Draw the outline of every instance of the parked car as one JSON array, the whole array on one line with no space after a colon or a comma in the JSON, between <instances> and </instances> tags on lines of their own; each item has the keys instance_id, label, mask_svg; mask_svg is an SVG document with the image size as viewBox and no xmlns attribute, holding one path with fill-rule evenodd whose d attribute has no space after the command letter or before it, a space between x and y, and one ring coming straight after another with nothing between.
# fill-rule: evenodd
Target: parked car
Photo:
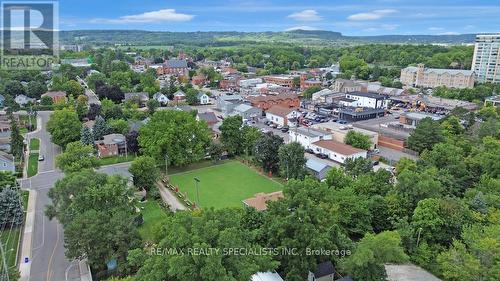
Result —
<instances>
[{"instance_id":1,"label":"parked car","mask_svg":"<svg viewBox=\"0 0 500 281\"><path fill-rule=\"evenodd\" d=\"M380 150L376 148L372 150L372 153L375 154L379 154L380 152Z\"/></svg>"},{"instance_id":2,"label":"parked car","mask_svg":"<svg viewBox=\"0 0 500 281\"><path fill-rule=\"evenodd\" d=\"M44 159L44 155L39 155L38 160L39 161L44 161L45 157Z\"/></svg>"},{"instance_id":3,"label":"parked car","mask_svg":"<svg viewBox=\"0 0 500 281\"><path fill-rule=\"evenodd\" d=\"M305 152L310 154L314 154L314 151L312 149L308 148L304 150L306 151Z\"/></svg>"},{"instance_id":4,"label":"parked car","mask_svg":"<svg viewBox=\"0 0 500 281\"><path fill-rule=\"evenodd\" d=\"M327 154L320 153L316 155L318 156L317 157L321 159L328 159L329 158Z\"/></svg>"},{"instance_id":5,"label":"parked car","mask_svg":"<svg viewBox=\"0 0 500 281\"><path fill-rule=\"evenodd\" d=\"M338 120L337 123L342 124L346 124L349 123L345 120Z\"/></svg>"},{"instance_id":6,"label":"parked car","mask_svg":"<svg viewBox=\"0 0 500 281\"><path fill-rule=\"evenodd\" d=\"M373 166L375 166L379 165L379 161L377 160L376 160L372 162Z\"/></svg>"},{"instance_id":7,"label":"parked car","mask_svg":"<svg viewBox=\"0 0 500 281\"><path fill-rule=\"evenodd\" d=\"M287 133L289 131L289 127L286 127L286 126L281 129L281 130L283 133Z\"/></svg>"}]
</instances>

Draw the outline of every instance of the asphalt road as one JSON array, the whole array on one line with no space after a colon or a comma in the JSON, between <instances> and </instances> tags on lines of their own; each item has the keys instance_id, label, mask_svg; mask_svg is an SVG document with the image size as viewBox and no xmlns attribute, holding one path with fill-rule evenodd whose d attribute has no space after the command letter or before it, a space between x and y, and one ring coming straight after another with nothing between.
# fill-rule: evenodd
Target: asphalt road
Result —
<instances>
[{"instance_id":1,"label":"asphalt road","mask_svg":"<svg viewBox=\"0 0 500 281\"><path fill-rule=\"evenodd\" d=\"M57 220L50 220L44 215L44 211L47 205L51 203L50 199L47 194L54 185L57 180L63 178L63 173L55 169L55 156L61 152L61 148L52 143L50 139L50 135L45 128L51 112L38 112L39 126L36 131L28 134L28 138L40 138L40 154L45 156L45 160L40 162L38 168L39 172L35 177L21 180L21 186L26 189L37 190L36 209L32 247L31 258L31 281L67 281L80 280L80 274L78 265L78 261L71 261L66 258L64 252L64 236L63 229ZM103 168L99 171L110 174L128 175L128 164L120 164Z\"/></svg>"}]
</instances>

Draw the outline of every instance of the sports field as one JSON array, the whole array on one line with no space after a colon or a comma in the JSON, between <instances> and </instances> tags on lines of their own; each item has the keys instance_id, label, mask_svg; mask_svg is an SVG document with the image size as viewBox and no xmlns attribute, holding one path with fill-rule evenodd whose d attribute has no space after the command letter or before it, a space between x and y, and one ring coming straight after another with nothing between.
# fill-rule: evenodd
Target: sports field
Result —
<instances>
[{"instance_id":1,"label":"sports field","mask_svg":"<svg viewBox=\"0 0 500 281\"><path fill-rule=\"evenodd\" d=\"M178 187L183 194L187 192L190 202L197 202L196 196L195 177L200 180L199 187L200 206L203 208L215 207L213 208L234 207L243 207L242 200L252 197L257 193L263 192L267 193L282 190L282 185L259 174L250 168L237 161L232 161L227 163L215 166L200 169L178 174L171 175L170 179L173 184Z\"/></svg>"}]
</instances>

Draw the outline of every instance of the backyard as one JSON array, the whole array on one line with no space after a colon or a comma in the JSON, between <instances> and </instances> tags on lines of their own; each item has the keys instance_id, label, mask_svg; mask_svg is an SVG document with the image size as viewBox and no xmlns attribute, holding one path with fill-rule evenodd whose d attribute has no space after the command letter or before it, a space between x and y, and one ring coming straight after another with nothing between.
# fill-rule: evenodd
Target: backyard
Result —
<instances>
[{"instance_id":1,"label":"backyard","mask_svg":"<svg viewBox=\"0 0 500 281\"><path fill-rule=\"evenodd\" d=\"M195 177L199 179L199 190L200 206L203 208L212 207L216 208L231 207L239 207L243 206L242 200L252 197L257 193L263 192L267 193L282 190L282 185L260 174L243 164L237 161L231 161L223 164L182 173L174 174L170 176L171 183L175 186L179 188L182 194L186 194L191 202L197 202L196 196Z\"/></svg>"},{"instance_id":2,"label":"backyard","mask_svg":"<svg viewBox=\"0 0 500 281\"><path fill-rule=\"evenodd\" d=\"M143 240L148 241L154 241L154 231L167 217L167 215L158 202L153 199L149 198L148 201L139 203L139 207L141 208L141 212L143 216L144 223L139 229L139 233Z\"/></svg>"}]
</instances>

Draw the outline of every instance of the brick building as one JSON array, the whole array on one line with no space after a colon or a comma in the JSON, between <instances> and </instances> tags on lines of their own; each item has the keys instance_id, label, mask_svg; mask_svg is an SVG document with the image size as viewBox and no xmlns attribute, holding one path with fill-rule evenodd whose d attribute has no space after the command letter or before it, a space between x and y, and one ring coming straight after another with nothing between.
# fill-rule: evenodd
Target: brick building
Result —
<instances>
[{"instance_id":1,"label":"brick building","mask_svg":"<svg viewBox=\"0 0 500 281\"><path fill-rule=\"evenodd\" d=\"M300 101L298 95L294 94L282 94L278 95L260 96L253 97L249 97L248 99L252 105L252 106L260 108L263 110L267 110L274 105L278 105L283 107L296 108L300 107Z\"/></svg>"}]
</instances>

